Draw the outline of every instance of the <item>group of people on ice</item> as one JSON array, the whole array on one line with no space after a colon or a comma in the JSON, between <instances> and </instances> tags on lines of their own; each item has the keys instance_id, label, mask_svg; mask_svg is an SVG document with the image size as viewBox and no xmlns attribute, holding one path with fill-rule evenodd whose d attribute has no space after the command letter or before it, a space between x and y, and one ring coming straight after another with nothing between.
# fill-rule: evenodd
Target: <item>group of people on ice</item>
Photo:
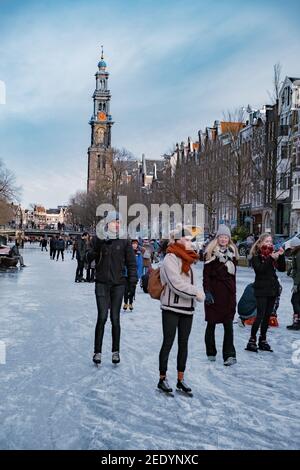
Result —
<instances>
[{"instance_id":1,"label":"group of people on ice","mask_svg":"<svg viewBox=\"0 0 300 470\"><path fill-rule=\"evenodd\" d=\"M173 392L167 381L168 358L177 332L178 338L177 371L177 389L190 394L191 389L184 380L184 375L188 353L188 341L192 326L196 303L204 302L206 326L205 337L206 352L208 361L215 361L217 353L215 338L216 324L222 324L224 329L223 347L222 352L225 367L236 363L236 351L234 345L233 322L236 310L236 273L238 254L235 244L232 242L230 229L224 225L220 225L215 237L208 245L205 252L202 287L196 285L194 267L199 258L192 245L193 236L187 227L180 227L174 231L165 247L164 256L159 269L160 297L160 305L162 312L163 341L159 355L159 376L158 389L167 393ZM115 365L120 362L120 313L123 298L125 293L125 305L131 305L138 280L145 267L140 261L141 251L138 240L119 239L119 214L113 210L106 217L107 223L103 238L94 237L86 254L87 261L95 263L95 290L98 313L95 334L93 362L98 365L102 362L102 344L105 326L109 311L112 325L112 361ZM255 319L252 325L250 337L245 349L252 352L262 351L272 351L267 339L269 320L281 290L276 271L286 271L284 248L275 251L271 235L264 233L252 246L250 256L255 275L253 286L255 305L251 305L255 312ZM294 311L293 323L288 328L300 330L300 239L293 238L291 244L293 265L291 275L294 281L292 300Z\"/></svg>"}]
</instances>

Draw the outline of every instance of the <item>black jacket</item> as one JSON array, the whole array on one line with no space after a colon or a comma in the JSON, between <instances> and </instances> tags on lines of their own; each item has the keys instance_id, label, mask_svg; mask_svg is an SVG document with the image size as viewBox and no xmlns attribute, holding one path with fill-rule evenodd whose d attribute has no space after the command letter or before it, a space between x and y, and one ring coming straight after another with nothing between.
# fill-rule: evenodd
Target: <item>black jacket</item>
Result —
<instances>
[{"instance_id":1,"label":"black jacket","mask_svg":"<svg viewBox=\"0 0 300 470\"><path fill-rule=\"evenodd\" d=\"M265 261L260 254L252 257L252 266L255 272L254 292L256 297L276 297L280 295L280 286L276 272L276 267L279 271L284 272L286 268L285 257L284 255L280 255L274 267L274 261L272 257L268 257Z\"/></svg>"},{"instance_id":2,"label":"black jacket","mask_svg":"<svg viewBox=\"0 0 300 470\"><path fill-rule=\"evenodd\" d=\"M84 261L88 247L87 243L84 239L80 238L77 242L76 251L76 259L79 261Z\"/></svg>"},{"instance_id":3,"label":"black jacket","mask_svg":"<svg viewBox=\"0 0 300 470\"><path fill-rule=\"evenodd\" d=\"M137 273L137 266L134 251L129 240L125 239L101 240L94 236L87 253L87 260L90 262L94 260L96 261L96 282L103 283L110 283L115 285L127 283L124 274L127 269L127 279L130 285L136 285L138 280Z\"/></svg>"},{"instance_id":4,"label":"black jacket","mask_svg":"<svg viewBox=\"0 0 300 470\"><path fill-rule=\"evenodd\" d=\"M64 250L65 248L65 241L62 239L58 239L56 243L56 249L59 250Z\"/></svg>"}]
</instances>

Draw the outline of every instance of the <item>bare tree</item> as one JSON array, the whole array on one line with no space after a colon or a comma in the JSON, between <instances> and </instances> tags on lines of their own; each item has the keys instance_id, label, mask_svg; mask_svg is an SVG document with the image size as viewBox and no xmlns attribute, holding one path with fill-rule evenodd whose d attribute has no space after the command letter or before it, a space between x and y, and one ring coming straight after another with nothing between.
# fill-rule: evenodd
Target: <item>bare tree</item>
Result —
<instances>
[{"instance_id":1,"label":"bare tree","mask_svg":"<svg viewBox=\"0 0 300 470\"><path fill-rule=\"evenodd\" d=\"M0 162L0 199L8 201L18 200L20 196L20 187L16 187L16 179L14 173L5 166L1 159Z\"/></svg>"},{"instance_id":2,"label":"bare tree","mask_svg":"<svg viewBox=\"0 0 300 470\"><path fill-rule=\"evenodd\" d=\"M282 80L282 67L279 61L277 63L273 65L273 78L272 83L273 87L272 91L268 91L268 94L271 100L271 104L275 104L279 98L280 89L282 85L283 81Z\"/></svg>"},{"instance_id":3,"label":"bare tree","mask_svg":"<svg viewBox=\"0 0 300 470\"><path fill-rule=\"evenodd\" d=\"M0 223L3 224L7 223L12 217L13 215L12 207L11 203L18 200L20 196L20 188L16 186L16 179L14 173L7 168L0 159Z\"/></svg>"},{"instance_id":4,"label":"bare tree","mask_svg":"<svg viewBox=\"0 0 300 470\"><path fill-rule=\"evenodd\" d=\"M242 225L242 214L241 207L246 201L247 196L253 187L253 178L255 167L251 152L251 143L243 139L241 131L245 126L244 108L241 108L232 113L228 111L225 123L223 123L224 131L220 138L222 142L220 163L223 169L223 178L222 191L226 199L231 202L236 211L238 227Z\"/></svg>"}]
</instances>

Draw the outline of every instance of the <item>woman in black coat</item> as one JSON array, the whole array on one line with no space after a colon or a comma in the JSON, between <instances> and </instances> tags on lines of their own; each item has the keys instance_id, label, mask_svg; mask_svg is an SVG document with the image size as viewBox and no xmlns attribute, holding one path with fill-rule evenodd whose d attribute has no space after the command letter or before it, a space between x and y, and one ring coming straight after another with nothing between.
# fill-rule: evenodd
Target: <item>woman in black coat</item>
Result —
<instances>
[{"instance_id":1,"label":"woman in black coat","mask_svg":"<svg viewBox=\"0 0 300 470\"><path fill-rule=\"evenodd\" d=\"M215 326L219 323L223 324L224 329L223 352L224 365L228 366L236 363L236 353L233 342L233 320L236 309L236 278L237 250L231 239L231 234L229 228L224 225L220 225L216 237L208 246L205 253L203 276L203 285L205 293L205 318L207 325L205 336L206 350L207 356L210 361L215 361L217 352L215 341Z\"/></svg>"},{"instance_id":2,"label":"woman in black coat","mask_svg":"<svg viewBox=\"0 0 300 470\"><path fill-rule=\"evenodd\" d=\"M252 326L251 332L251 336L247 345L246 349L250 351L257 352L258 348L262 350L272 351L266 339L266 335L270 317L273 311L276 299L280 294L280 286L276 272L276 268L280 271L284 272L286 267L284 252L282 248L275 252L271 235L267 233L261 235L257 241L253 246L251 250L250 255L255 274L254 291L257 303L257 314L256 319ZM257 349L256 334L260 327L260 334L258 347Z\"/></svg>"}]
</instances>

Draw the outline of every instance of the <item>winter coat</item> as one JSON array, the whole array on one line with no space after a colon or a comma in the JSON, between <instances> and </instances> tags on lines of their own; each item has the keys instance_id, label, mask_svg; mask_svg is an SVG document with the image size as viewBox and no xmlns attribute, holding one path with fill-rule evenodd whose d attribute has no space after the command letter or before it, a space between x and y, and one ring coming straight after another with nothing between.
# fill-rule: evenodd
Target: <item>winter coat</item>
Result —
<instances>
[{"instance_id":1,"label":"winter coat","mask_svg":"<svg viewBox=\"0 0 300 470\"><path fill-rule=\"evenodd\" d=\"M65 248L65 241L62 239L58 239L56 243L56 250L62 250L62 252Z\"/></svg>"},{"instance_id":2,"label":"winter coat","mask_svg":"<svg viewBox=\"0 0 300 470\"><path fill-rule=\"evenodd\" d=\"M80 238L77 242L76 247L76 259L79 261L84 261L88 248L86 241L84 239Z\"/></svg>"},{"instance_id":3,"label":"winter coat","mask_svg":"<svg viewBox=\"0 0 300 470\"><path fill-rule=\"evenodd\" d=\"M126 285L126 278L124 274L127 269L128 280L129 284L136 285L137 281L137 266L134 251L129 240L125 239L121 239L101 240L94 236L87 252L87 260L90 262L95 260L96 264L96 283L108 283L114 285Z\"/></svg>"},{"instance_id":4,"label":"winter coat","mask_svg":"<svg viewBox=\"0 0 300 470\"><path fill-rule=\"evenodd\" d=\"M163 310L170 310L178 313L187 314L194 314L196 297L198 290L194 284L195 277L192 264L188 274L182 273L182 260L173 253L168 253L165 257L161 266L160 271L161 282L165 286L160 298L161 308Z\"/></svg>"},{"instance_id":5,"label":"winter coat","mask_svg":"<svg viewBox=\"0 0 300 470\"><path fill-rule=\"evenodd\" d=\"M252 267L254 268L255 274L254 291L256 297L276 297L280 295L280 286L276 272L276 267L279 271L284 272L286 268L285 258L284 254L279 256L277 262L274 262L274 259L270 256L265 259L259 254L252 257Z\"/></svg>"},{"instance_id":6,"label":"winter coat","mask_svg":"<svg viewBox=\"0 0 300 470\"><path fill-rule=\"evenodd\" d=\"M238 303L238 312L239 316L243 319L246 319L256 315L256 310L257 306L256 303L256 299L254 291L254 284L252 283L247 285Z\"/></svg>"},{"instance_id":7,"label":"winter coat","mask_svg":"<svg viewBox=\"0 0 300 470\"><path fill-rule=\"evenodd\" d=\"M47 239L43 239L41 242L42 247L47 247Z\"/></svg>"},{"instance_id":8,"label":"winter coat","mask_svg":"<svg viewBox=\"0 0 300 470\"><path fill-rule=\"evenodd\" d=\"M216 259L208 263L204 263L203 278L203 287L205 292L210 292L214 299L214 303L209 305L205 303L205 320L210 323L226 323L233 320L236 309L236 276L229 273L226 266L216 258ZM236 266L237 262L234 257L233 262Z\"/></svg>"},{"instance_id":9,"label":"winter coat","mask_svg":"<svg viewBox=\"0 0 300 470\"><path fill-rule=\"evenodd\" d=\"M10 248L8 256L11 257L20 256L20 253L17 245L16 244L14 245Z\"/></svg>"},{"instance_id":10,"label":"winter coat","mask_svg":"<svg viewBox=\"0 0 300 470\"><path fill-rule=\"evenodd\" d=\"M138 278L139 280L142 276L143 270L143 260L141 252L139 250L135 251L135 252L137 268L137 272Z\"/></svg>"},{"instance_id":11,"label":"winter coat","mask_svg":"<svg viewBox=\"0 0 300 470\"><path fill-rule=\"evenodd\" d=\"M56 249L56 240L53 238L51 238L50 241L50 246L51 250Z\"/></svg>"},{"instance_id":12,"label":"winter coat","mask_svg":"<svg viewBox=\"0 0 300 470\"><path fill-rule=\"evenodd\" d=\"M292 254L292 273L291 277L293 278L294 285L300 286L300 249L298 249L296 253Z\"/></svg>"}]
</instances>

